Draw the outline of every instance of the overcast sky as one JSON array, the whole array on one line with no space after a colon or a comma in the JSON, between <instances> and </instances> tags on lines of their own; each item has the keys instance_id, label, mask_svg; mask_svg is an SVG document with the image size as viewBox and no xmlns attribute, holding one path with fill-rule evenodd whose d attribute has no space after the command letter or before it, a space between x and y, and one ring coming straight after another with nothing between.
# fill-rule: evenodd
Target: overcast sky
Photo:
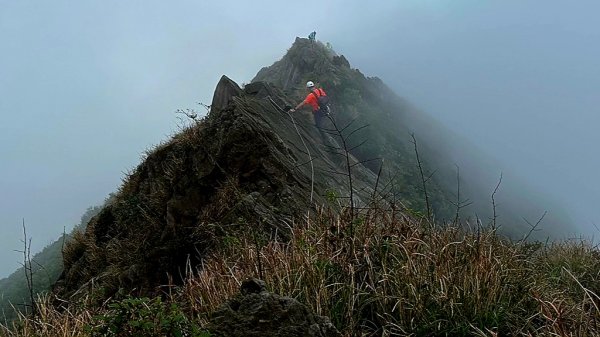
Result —
<instances>
[{"instance_id":1,"label":"overcast sky","mask_svg":"<svg viewBox=\"0 0 600 337\"><path fill-rule=\"evenodd\" d=\"M399 94L500 161L503 167L521 176L527 182L564 202L585 236L597 233L591 223L600 221L600 192L598 147L600 116L600 27L597 23L600 1L457 0L439 1L430 0L361 2L351 1L290 2L274 1L235 2L165 1L0 1L0 202L0 278L18 267L22 221L24 217L35 250L39 250L75 224L88 206L99 204L110 193L117 189L125 172L136 166L142 153L177 130L176 108L197 108L196 102L209 103L218 78L224 73L240 83L250 81L257 71L281 58L296 36L306 36L315 29L319 40L328 42L366 75L380 77Z\"/></svg>"}]
</instances>

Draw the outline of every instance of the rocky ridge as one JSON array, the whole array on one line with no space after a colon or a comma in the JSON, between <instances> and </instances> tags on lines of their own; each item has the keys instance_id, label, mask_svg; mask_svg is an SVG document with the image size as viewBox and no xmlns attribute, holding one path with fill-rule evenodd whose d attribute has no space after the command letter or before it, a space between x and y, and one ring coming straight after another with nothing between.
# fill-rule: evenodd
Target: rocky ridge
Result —
<instances>
[{"instance_id":1,"label":"rocky ridge","mask_svg":"<svg viewBox=\"0 0 600 337\"><path fill-rule=\"evenodd\" d=\"M91 220L84 234L71 241L66 248L64 273L55 288L64 295L102 289L102 294L109 295L120 289L147 293L160 284L181 278L187 265L196 266L206 254L223 242L222 238L240 231L252 230L266 237L278 236L284 238L290 227L312 207L329 203L327 195L348 196L348 179L342 174L345 169L338 155L331 153L323 141L335 141L334 137L323 138L307 115L289 115L285 111L291 104L289 98L273 85L256 81L242 89L224 75L217 86L209 115L201 121L193 123L166 143L157 147L128 177L113 201ZM369 198L377 176L352 157L355 195L357 201Z\"/></svg>"},{"instance_id":2,"label":"rocky ridge","mask_svg":"<svg viewBox=\"0 0 600 337\"><path fill-rule=\"evenodd\" d=\"M442 128L426 119L414 117L420 114L395 94L378 78L365 76L358 70L351 67L347 59L318 42L297 38L284 57L271 66L261 69L251 83L242 88L226 76L222 77L215 90L209 114L201 120L192 122L170 140L154 149L126 179L115 197L88 225L85 233L76 235L65 248L64 259L65 269L54 290L62 296L94 292L98 298L108 297L120 290L145 294L168 282L180 282L190 270L200 266L203 258L223 244L225 238L249 231L267 239L278 237L285 240L290 228L316 206L327 205L333 207L348 205L350 185L339 134L330 131L334 127L328 123L326 133L314 127L310 112L290 114L286 111L305 96L305 81L313 80L324 87L332 98L333 118L340 130L347 127L345 136L355 128L361 130L348 139L354 201L357 206L366 205L371 199L381 165L380 159L385 158L384 182L380 188L381 195L407 212L418 215L426 211L420 175L409 136L414 129L435 133ZM454 218L455 209L452 205L455 177L449 138L441 138L419 143L427 174L432 174L427 187L432 209L438 220ZM490 207L486 203L479 214L483 219ZM480 174L482 170L474 167L473 174Z\"/></svg>"}]
</instances>

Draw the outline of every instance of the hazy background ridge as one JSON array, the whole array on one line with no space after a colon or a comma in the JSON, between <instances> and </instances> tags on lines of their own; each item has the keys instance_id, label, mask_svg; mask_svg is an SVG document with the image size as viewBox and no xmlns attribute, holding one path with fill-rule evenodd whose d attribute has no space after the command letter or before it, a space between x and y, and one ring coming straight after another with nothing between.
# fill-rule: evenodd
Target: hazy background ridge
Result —
<instances>
[{"instance_id":1,"label":"hazy background ridge","mask_svg":"<svg viewBox=\"0 0 600 337\"><path fill-rule=\"evenodd\" d=\"M579 226L575 231L589 236L596 232L592 224L600 218L596 205L600 195L600 183L595 174L600 165L595 147L600 141L597 129L600 101L600 29L595 18L600 2L529 1L484 3L479 1L386 1L372 4L331 1L315 12L304 3L282 4L278 2L199 4L188 0L175 3L99 1L91 4L56 1L49 3L25 3L0 0L0 109L0 229L0 278L18 267L21 221L24 216L37 251L74 225L88 206L98 204L118 186L123 173L136 165L142 152L176 130L175 109L195 106L195 102L209 102L214 86L223 72L239 83L248 82L259 69L279 59L297 36L305 36L315 29L319 40L331 42L336 51L347 56L351 64L369 76L379 76L398 93L454 131L466 137L505 166L497 170L509 169L546 194L562 200Z\"/></svg>"}]
</instances>

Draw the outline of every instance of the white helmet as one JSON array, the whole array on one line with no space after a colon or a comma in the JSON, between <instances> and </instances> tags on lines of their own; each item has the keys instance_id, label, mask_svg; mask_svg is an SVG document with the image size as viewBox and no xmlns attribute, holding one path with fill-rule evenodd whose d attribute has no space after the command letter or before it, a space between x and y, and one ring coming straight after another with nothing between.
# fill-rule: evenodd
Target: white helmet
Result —
<instances>
[{"instance_id":1,"label":"white helmet","mask_svg":"<svg viewBox=\"0 0 600 337\"><path fill-rule=\"evenodd\" d=\"M312 81L308 81L306 84L306 87L309 88L313 88L315 86L313 82Z\"/></svg>"}]
</instances>

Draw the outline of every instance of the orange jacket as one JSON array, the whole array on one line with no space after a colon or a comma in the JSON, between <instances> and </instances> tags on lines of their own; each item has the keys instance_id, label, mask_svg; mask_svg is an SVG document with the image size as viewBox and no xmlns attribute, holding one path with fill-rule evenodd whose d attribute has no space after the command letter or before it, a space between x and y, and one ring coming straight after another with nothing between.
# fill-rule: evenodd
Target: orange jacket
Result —
<instances>
[{"instance_id":1,"label":"orange jacket","mask_svg":"<svg viewBox=\"0 0 600 337\"><path fill-rule=\"evenodd\" d=\"M312 92L307 95L303 103L306 105L311 105L312 107L312 111L315 112L319 109L319 105L318 102L317 97L323 96L327 96L325 92L322 88L319 88L312 91Z\"/></svg>"}]
</instances>

